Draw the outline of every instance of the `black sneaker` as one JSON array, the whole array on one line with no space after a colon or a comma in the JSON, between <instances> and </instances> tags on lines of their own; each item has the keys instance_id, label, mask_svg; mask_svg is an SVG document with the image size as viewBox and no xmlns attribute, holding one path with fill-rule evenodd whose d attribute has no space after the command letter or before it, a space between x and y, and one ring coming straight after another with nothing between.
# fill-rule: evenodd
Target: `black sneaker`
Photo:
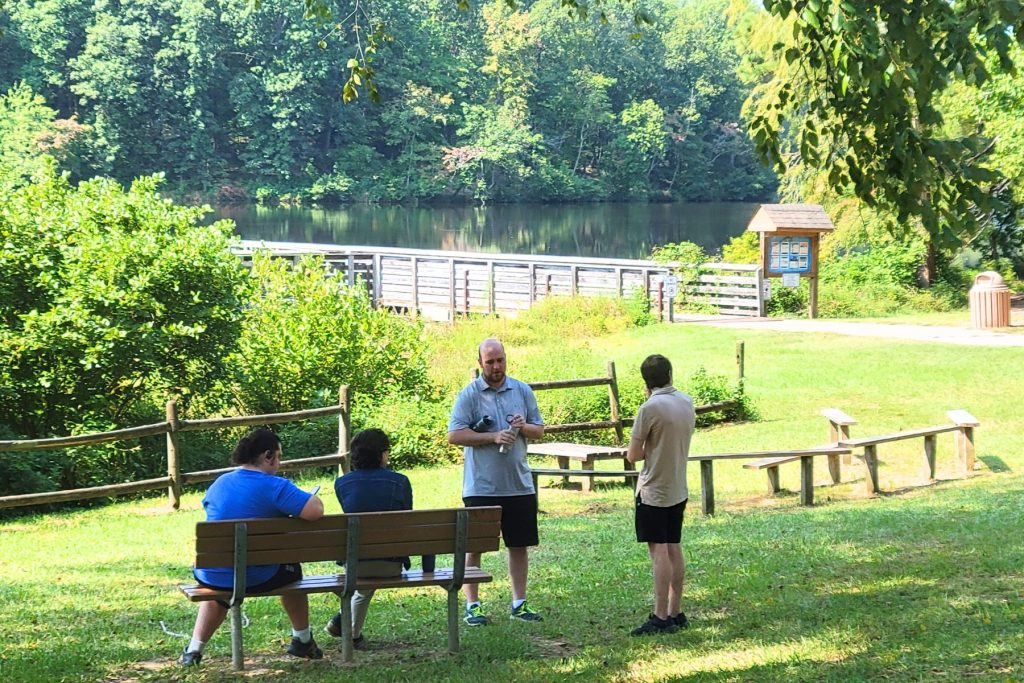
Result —
<instances>
[{"instance_id":1,"label":"black sneaker","mask_svg":"<svg viewBox=\"0 0 1024 683\"><path fill-rule=\"evenodd\" d=\"M364 636L365 635L361 635L353 639L353 648L357 650L364 650L368 649L368 645Z\"/></svg>"},{"instance_id":2,"label":"black sneaker","mask_svg":"<svg viewBox=\"0 0 1024 683\"><path fill-rule=\"evenodd\" d=\"M673 618L662 619L653 614L651 614L646 622L630 632L630 635L637 636L659 634L668 634L678 631L678 627Z\"/></svg>"},{"instance_id":3,"label":"black sneaker","mask_svg":"<svg viewBox=\"0 0 1024 683\"><path fill-rule=\"evenodd\" d=\"M195 651L188 651L186 648L179 657L178 662L182 667L196 666L200 664L203 656L201 652Z\"/></svg>"},{"instance_id":4,"label":"black sneaker","mask_svg":"<svg viewBox=\"0 0 1024 683\"><path fill-rule=\"evenodd\" d=\"M679 629L687 629L690 624L688 619L682 611L671 619Z\"/></svg>"},{"instance_id":5,"label":"black sneaker","mask_svg":"<svg viewBox=\"0 0 1024 683\"><path fill-rule=\"evenodd\" d=\"M342 635L342 618L340 613L335 613L325 627L325 631L331 636L335 638L340 638Z\"/></svg>"},{"instance_id":6,"label":"black sneaker","mask_svg":"<svg viewBox=\"0 0 1024 683\"><path fill-rule=\"evenodd\" d=\"M312 638L308 643L302 643L299 638L293 637L290 645L287 650L288 654L296 657L308 659L322 659L323 653Z\"/></svg>"}]
</instances>

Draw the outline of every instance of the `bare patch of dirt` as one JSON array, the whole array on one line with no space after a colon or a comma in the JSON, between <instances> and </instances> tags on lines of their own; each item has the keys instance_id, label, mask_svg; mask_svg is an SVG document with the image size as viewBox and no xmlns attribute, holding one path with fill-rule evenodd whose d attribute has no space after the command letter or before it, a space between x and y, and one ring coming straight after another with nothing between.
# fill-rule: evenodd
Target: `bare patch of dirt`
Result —
<instances>
[{"instance_id":1,"label":"bare patch of dirt","mask_svg":"<svg viewBox=\"0 0 1024 683\"><path fill-rule=\"evenodd\" d=\"M529 639L538 649L538 656L543 659L567 659L572 657L579 653L580 648L562 639L551 639L538 636L530 636Z\"/></svg>"}]
</instances>

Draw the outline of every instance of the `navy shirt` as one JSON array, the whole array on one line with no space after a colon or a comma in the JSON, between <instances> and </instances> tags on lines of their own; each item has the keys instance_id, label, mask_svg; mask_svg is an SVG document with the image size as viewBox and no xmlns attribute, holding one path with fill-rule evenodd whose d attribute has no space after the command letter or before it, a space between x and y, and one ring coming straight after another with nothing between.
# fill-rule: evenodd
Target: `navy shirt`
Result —
<instances>
[{"instance_id":1,"label":"navy shirt","mask_svg":"<svg viewBox=\"0 0 1024 683\"><path fill-rule=\"evenodd\" d=\"M337 497L345 513L411 510L413 506L413 496L411 484L408 478L404 475L385 468L356 469L336 479L334 487ZM399 558L406 568L410 567L409 557Z\"/></svg>"}]
</instances>

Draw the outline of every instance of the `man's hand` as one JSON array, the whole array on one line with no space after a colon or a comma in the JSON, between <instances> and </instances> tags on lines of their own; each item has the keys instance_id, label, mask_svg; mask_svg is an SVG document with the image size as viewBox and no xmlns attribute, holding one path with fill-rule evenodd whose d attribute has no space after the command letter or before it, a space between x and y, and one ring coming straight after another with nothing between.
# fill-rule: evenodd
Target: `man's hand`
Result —
<instances>
[{"instance_id":1,"label":"man's hand","mask_svg":"<svg viewBox=\"0 0 1024 683\"><path fill-rule=\"evenodd\" d=\"M494 443L500 446L512 446L516 441L518 430L511 427L508 429L502 430L493 433L494 439Z\"/></svg>"}]
</instances>

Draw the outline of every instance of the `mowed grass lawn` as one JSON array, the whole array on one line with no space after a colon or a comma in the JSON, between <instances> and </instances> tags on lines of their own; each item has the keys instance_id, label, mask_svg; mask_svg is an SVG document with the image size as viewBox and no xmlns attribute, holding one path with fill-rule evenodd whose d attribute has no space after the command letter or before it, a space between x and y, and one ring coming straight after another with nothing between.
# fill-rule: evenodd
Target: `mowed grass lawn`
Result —
<instances>
[{"instance_id":1,"label":"mowed grass lawn","mask_svg":"<svg viewBox=\"0 0 1024 683\"><path fill-rule=\"evenodd\" d=\"M701 364L716 372L733 373L735 340L745 339L747 387L761 415L760 421L702 430L694 440L695 453L807 447L826 441L826 421L816 413L823 407L839 407L859 420L854 437L943 423L946 409L965 408L979 418L977 472L962 476L954 467L952 435L940 435L938 482L924 482L920 440L880 446L882 496L863 493L863 473L854 461L840 486L830 486L823 460L817 464L816 507L799 507L797 465L783 468L784 495L766 499L764 473L743 471L738 463L716 465L717 516L700 515L698 467L691 467L691 506L684 531L689 570L685 606L693 627L672 636L635 639L627 631L647 618L651 596L647 551L632 538L630 490L622 485L600 485L592 495L545 485L541 492L541 545L532 555L530 601L546 618L539 624L510 623L505 617L510 595L503 552L485 556L484 567L496 576L481 592L495 623L485 628L462 628L462 653L445 655L445 599L441 589L378 592L364 633L372 646L347 665L321 628L338 604L332 595L311 598L314 630L328 657L318 662L293 661L283 654L289 634L287 620L273 598L246 601L248 675L267 681L671 681L1024 680L1024 350L970 348L830 336L801 336L678 325L647 328L594 339L558 340L593 358L595 376L611 358L623 378L651 351L667 354L684 377ZM189 634L196 611L175 589L188 578L194 523L202 518L197 490L186 497L183 510L170 514L158 498L48 515L25 516L0 523L0 681L240 681L230 670L230 631L223 627L208 646L203 665L186 673L173 663L187 639L166 633ZM461 469L412 470L417 508L459 506ZM513 373L547 352L539 347L508 348ZM329 511L338 512L327 475L302 481L323 483ZM475 351L468 347L459 372L469 371ZM306 567L309 572L333 570L323 565Z\"/></svg>"}]
</instances>

